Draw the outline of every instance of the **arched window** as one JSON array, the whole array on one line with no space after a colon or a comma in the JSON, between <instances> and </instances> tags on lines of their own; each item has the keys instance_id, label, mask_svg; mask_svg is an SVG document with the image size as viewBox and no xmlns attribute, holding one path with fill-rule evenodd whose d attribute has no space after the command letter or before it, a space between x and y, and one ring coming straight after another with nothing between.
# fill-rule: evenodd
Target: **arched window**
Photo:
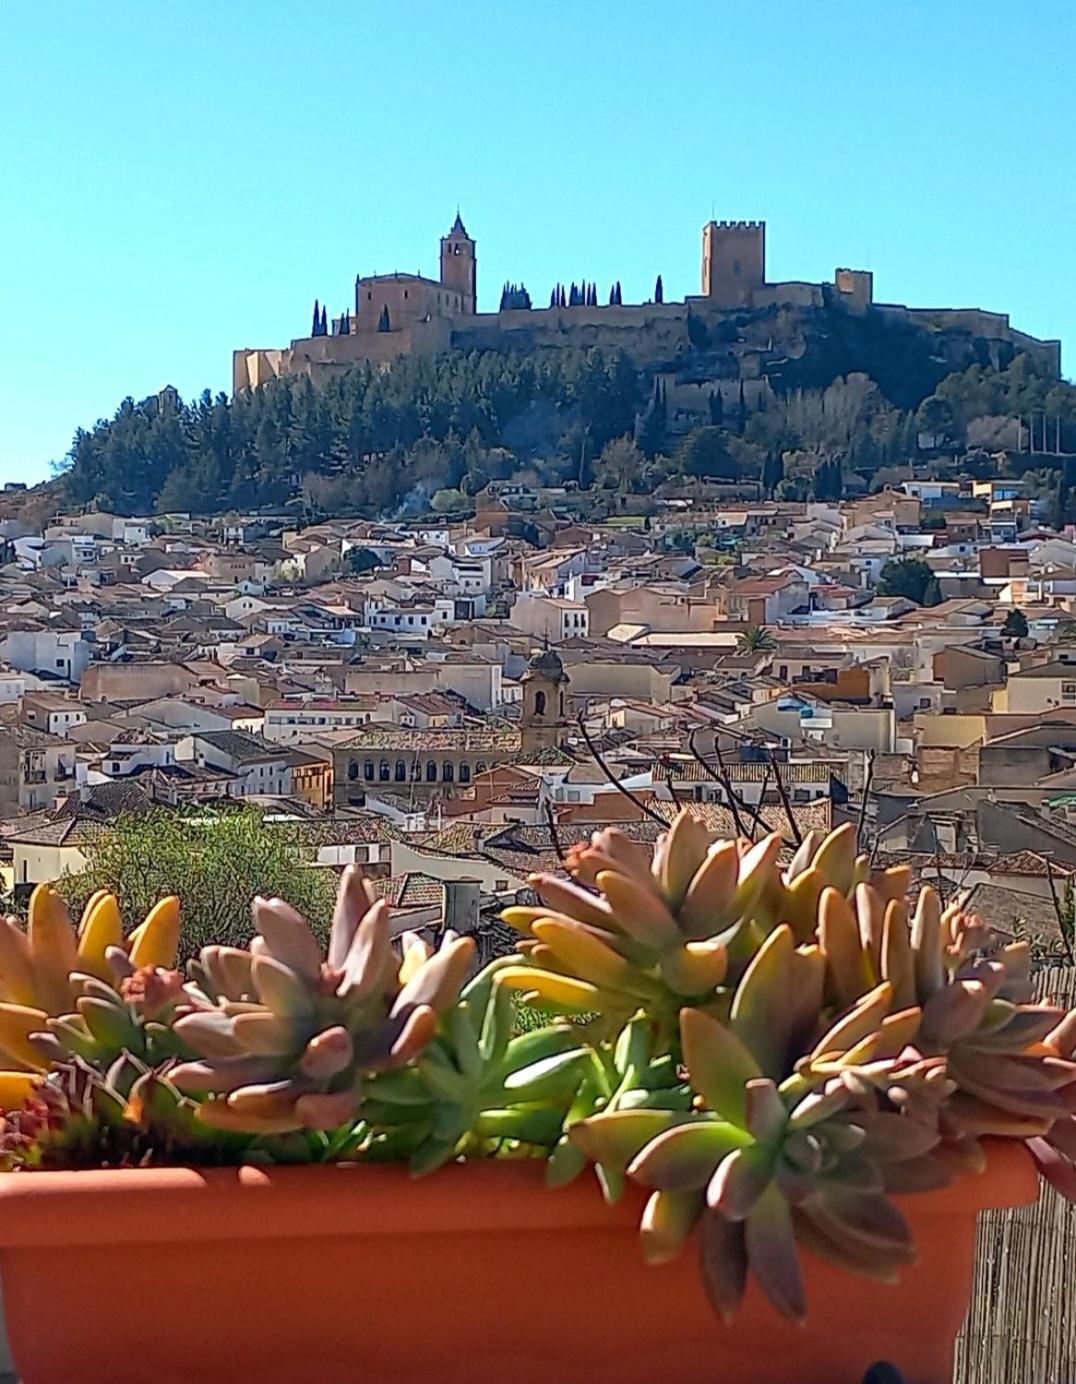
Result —
<instances>
[{"instance_id":1,"label":"arched window","mask_svg":"<svg viewBox=\"0 0 1076 1384\"><path fill-rule=\"evenodd\" d=\"M364 763L363 770L363 776L366 782L373 782L375 775L375 768L374 763L371 759L367 759Z\"/></svg>"},{"instance_id":2,"label":"arched window","mask_svg":"<svg viewBox=\"0 0 1076 1384\"><path fill-rule=\"evenodd\" d=\"M475 768L476 775L484 774L487 770L487 764L483 761L477 761Z\"/></svg>"},{"instance_id":3,"label":"arched window","mask_svg":"<svg viewBox=\"0 0 1076 1384\"><path fill-rule=\"evenodd\" d=\"M405 761L401 760L397 760L395 764L395 773L394 777L396 782L405 782L407 778L407 771Z\"/></svg>"},{"instance_id":4,"label":"arched window","mask_svg":"<svg viewBox=\"0 0 1076 1384\"><path fill-rule=\"evenodd\" d=\"M391 775L390 763L386 760L381 760L379 766L379 781L384 782L390 781Z\"/></svg>"},{"instance_id":5,"label":"arched window","mask_svg":"<svg viewBox=\"0 0 1076 1384\"><path fill-rule=\"evenodd\" d=\"M461 762L459 766L459 782L462 784L469 784L471 780L471 770L470 765L466 762Z\"/></svg>"},{"instance_id":6,"label":"arched window","mask_svg":"<svg viewBox=\"0 0 1076 1384\"><path fill-rule=\"evenodd\" d=\"M416 781L421 779L422 775L422 767L420 762L417 758L412 762L411 769L411 779Z\"/></svg>"},{"instance_id":7,"label":"arched window","mask_svg":"<svg viewBox=\"0 0 1076 1384\"><path fill-rule=\"evenodd\" d=\"M429 782L435 782L437 779L437 765L435 761L431 760L426 763L426 780Z\"/></svg>"},{"instance_id":8,"label":"arched window","mask_svg":"<svg viewBox=\"0 0 1076 1384\"><path fill-rule=\"evenodd\" d=\"M454 778L454 766L452 761L444 760L442 767L442 781L451 783Z\"/></svg>"},{"instance_id":9,"label":"arched window","mask_svg":"<svg viewBox=\"0 0 1076 1384\"><path fill-rule=\"evenodd\" d=\"M348 779L352 781L358 780L359 772L359 766L357 761L353 759L348 762L347 775Z\"/></svg>"},{"instance_id":10,"label":"arched window","mask_svg":"<svg viewBox=\"0 0 1076 1384\"><path fill-rule=\"evenodd\" d=\"M538 716L544 716L546 712L546 693L542 690L538 690L535 695L535 714Z\"/></svg>"}]
</instances>

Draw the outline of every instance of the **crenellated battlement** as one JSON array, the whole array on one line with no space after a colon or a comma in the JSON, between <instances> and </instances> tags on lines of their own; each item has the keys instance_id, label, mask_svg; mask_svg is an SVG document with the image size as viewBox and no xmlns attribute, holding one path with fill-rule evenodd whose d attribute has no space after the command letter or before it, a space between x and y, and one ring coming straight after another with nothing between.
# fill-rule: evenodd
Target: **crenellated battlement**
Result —
<instances>
[{"instance_id":1,"label":"crenellated battlement","mask_svg":"<svg viewBox=\"0 0 1076 1384\"><path fill-rule=\"evenodd\" d=\"M748 306L754 293L765 285L765 250L766 222L759 220L712 220L703 228L702 295L713 302L726 306Z\"/></svg>"},{"instance_id":2,"label":"crenellated battlement","mask_svg":"<svg viewBox=\"0 0 1076 1384\"><path fill-rule=\"evenodd\" d=\"M1040 342L1014 331L1004 316L972 311L924 310L874 303L872 272L839 266L830 284L797 282L767 283L765 219L713 219L702 226L702 295L677 303L666 301L623 302L618 282L607 305L592 297L576 305L563 302L563 288L548 307L506 306L497 312L476 312L476 246L457 212L456 221L440 243L440 277L400 272L355 277L354 312L332 317L332 328L315 326L312 336L294 338L288 348L236 351L233 363L233 389L238 393L280 376L303 374L320 379L363 362L384 365L399 356L432 355L448 350L480 350L512 344L518 348L609 345L652 363L669 359L698 340L701 319L703 336L724 315L779 308L802 314L830 310L920 324L937 331L959 333L1034 353L1055 376L1060 374L1059 342ZM740 324L735 324L729 351L736 355ZM325 322L325 312L319 307L316 323ZM954 346L951 360L964 359Z\"/></svg>"}]
</instances>

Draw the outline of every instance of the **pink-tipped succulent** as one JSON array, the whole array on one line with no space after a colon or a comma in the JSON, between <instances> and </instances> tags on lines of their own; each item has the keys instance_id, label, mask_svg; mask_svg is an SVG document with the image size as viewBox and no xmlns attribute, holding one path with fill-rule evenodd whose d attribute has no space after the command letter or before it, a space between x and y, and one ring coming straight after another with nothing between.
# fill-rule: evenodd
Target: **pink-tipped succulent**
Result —
<instances>
[{"instance_id":1,"label":"pink-tipped succulent","mask_svg":"<svg viewBox=\"0 0 1076 1384\"><path fill-rule=\"evenodd\" d=\"M413 934L404 934L402 958L392 947L388 908L356 870L344 874L336 905L326 957L306 921L281 899L255 899L253 909L256 934L248 949L209 946L202 951L196 971L198 985L187 988L191 1010L174 1021L174 1034L200 1059L180 1064L168 1076L178 1088L201 1098L200 1119L214 1127L258 1133L281 1133L296 1129L335 1130L357 1117L365 1075L402 1066L416 1057L436 1034L440 1017L455 1003L473 962L474 941L446 933L436 952Z\"/></svg>"}]
</instances>

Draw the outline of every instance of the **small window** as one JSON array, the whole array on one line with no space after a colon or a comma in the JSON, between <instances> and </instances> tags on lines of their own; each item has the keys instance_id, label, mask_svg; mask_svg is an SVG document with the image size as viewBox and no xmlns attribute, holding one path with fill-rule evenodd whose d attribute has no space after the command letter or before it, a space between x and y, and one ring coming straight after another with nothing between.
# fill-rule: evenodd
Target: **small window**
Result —
<instances>
[{"instance_id":1,"label":"small window","mask_svg":"<svg viewBox=\"0 0 1076 1384\"><path fill-rule=\"evenodd\" d=\"M475 772L480 775L487 772L487 764L483 761L478 761L475 767Z\"/></svg>"},{"instance_id":2,"label":"small window","mask_svg":"<svg viewBox=\"0 0 1076 1384\"><path fill-rule=\"evenodd\" d=\"M381 760L379 766L379 782L385 782L390 781L391 773L389 762L386 760Z\"/></svg>"},{"instance_id":3,"label":"small window","mask_svg":"<svg viewBox=\"0 0 1076 1384\"><path fill-rule=\"evenodd\" d=\"M401 760L397 760L395 764L395 770L394 777L396 782L405 782L407 778L407 771L405 761Z\"/></svg>"},{"instance_id":4,"label":"small window","mask_svg":"<svg viewBox=\"0 0 1076 1384\"><path fill-rule=\"evenodd\" d=\"M471 780L471 769L469 764L465 762L461 762L459 768L459 782L462 784L469 784Z\"/></svg>"},{"instance_id":5,"label":"small window","mask_svg":"<svg viewBox=\"0 0 1076 1384\"><path fill-rule=\"evenodd\" d=\"M546 715L546 693L541 690L537 690L535 697L535 714L540 717Z\"/></svg>"},{"instance_id":6,"label":"small window","mask_svg":"<svg viewBox=\"0 0 1076 1384\"><path fill-rule=\"evenodd\" d=\"M454 766L451 760L445 760L442 765L442 778L444 782L449 783L453 782L454 778Z\"/></svg>"},{"instance_id":7,"label":"small window","mask_svg":"<svg viewBox=\"0 0 1076 1384\"><path fill-rule=\"evenodd\" d=\"M363 771L363 776L366 782L373 782L375 775L375 768L374 763L370 758L364 762Z\"/></svg>"},{"instance_id":8,"label":"small window","mask_svg":"<svg viewBox=\"0 0 1076 1384\"><path fill-rule=\"evenodd\" d=\"M437 766L436 762L431 760L426 763L426 778L427 782L435 782L437 779Z\"/></svg>"}]
</instances>

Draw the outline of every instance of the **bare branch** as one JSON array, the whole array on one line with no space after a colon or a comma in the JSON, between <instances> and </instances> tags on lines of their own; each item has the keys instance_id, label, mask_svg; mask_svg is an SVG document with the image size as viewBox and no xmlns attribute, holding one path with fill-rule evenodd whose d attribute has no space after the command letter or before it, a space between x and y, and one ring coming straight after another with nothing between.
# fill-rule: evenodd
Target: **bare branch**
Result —
<instances>
[{"instance_id":1,"label":"bare branch","mask_svg":"<svg viewBox=\"0 0 1076 1384\"><path fill-rule=\"evenodd\" d=\"M715 738L714 753L720 771L715 771L698 750L695 744L696 730L692 730L688 738L688 747L691 754L711 779L721 785L726 794L738 837L748 836L739 810L742 805L746 810L746 803L742 803L734 791Z\"/></svg>"},{"instance_id":2,"label":"bare branch","mask_svg":"<svg viewBox=\"0 0 1076 1384\"><path fill-rule=\"evenodd\" d=\"M862 798L856 832L857 846L861 850L868 803L873 781L875 762L875 750L869 750L867 758L867 768L862 791Z\"/></svg>"},{"instance_id":3,"label":"bare branch","mask_svg":"<svg viewBox=\"0 0 1076 1384\"><path fill-rule=\"evenodd\" d=\"M626 798L647 817L665 829L669 826L668 821L650 808L635 794L617 779L596 747L586 727L584 714L580 712L578 719L578 725L583 739L588 751L610 784Z\"/></svg>"},{"instance_id":4,"label":"bare branch","mask_svg":"<svg viewBox=\"0 0 1076 1384\"><path fill-rule=\"evenodd\" d=\"M1076 957L1074 957L1068 926L1067 926L1057 893L1052 870L1051 859L1047 854L1042 856L1046 866L1046 875L1052 902L1062 940L1068 960L1070 966L1076 965Z\"/></svg>"},{"instance_id":5,"label":"bare branch","mask_svg":"<svg viewBox=\"0 0 1076 1384\"><path fill-rule=\"evenodd\" d=\"M556 823L556 818L551 801L546 799L544 807L552 844L558 859L562 866L566 864L566 854L560 841Z\"/></svg>"},{"instance_id":6,"label":"bare branch","mask_svg":"<svg viewBox=\"0 0 1076 1384\"><path fill-rule=\"evenodd\" d=\"M786 788L779 770L777 761L772 748L769 753L769 767L772 771L781 803L791 831L795 845L799 846L802 842L802 835L796 822Z\"/></svg>"}]
</instances>

